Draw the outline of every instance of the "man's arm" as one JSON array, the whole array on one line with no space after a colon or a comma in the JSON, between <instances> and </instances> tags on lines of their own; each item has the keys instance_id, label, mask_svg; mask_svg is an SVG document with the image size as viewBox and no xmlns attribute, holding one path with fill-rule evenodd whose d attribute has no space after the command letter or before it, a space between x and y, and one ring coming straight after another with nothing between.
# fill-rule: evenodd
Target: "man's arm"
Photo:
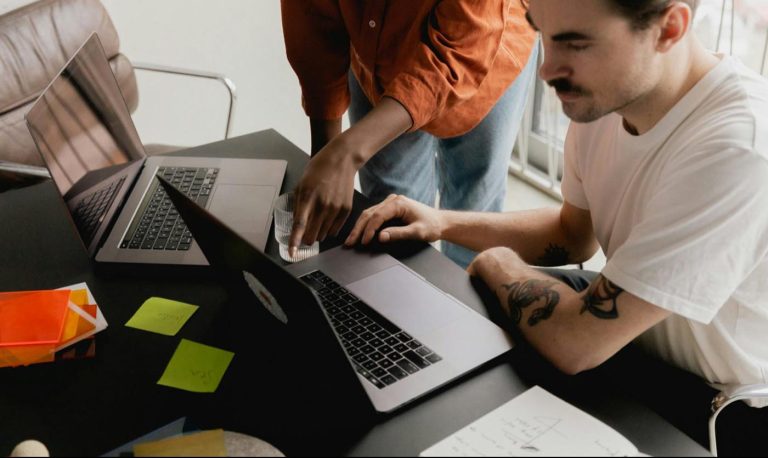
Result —
<instances>
[{"instance_id":1,"label":"man's arm","mask_svg":"<svg viewBox=\"0 0 768 458\"><path fill-rule=\"evenodd\" d=\"M559 208L547 208L525 211L502 213L487 213L445 212L444 217L445 222L441 238L479 252L495 247L502 246L512 248L528 264L543 266L558 266L587 261L596 252L598 245L593 232L590 212L576 207L566 202Z\"/></svg>"},{"instance_id":2,"label":"man's arm","mask_svg":"<svg viewBox=\"0 0 768 458\"><path fill-rule=\"evenodd\" d=\"M587 261L599 248L593 232L590 212L566 203L559 209L553 208L519 212L493 213L439 211L402 196L391 196L383 202L363 212L346 242L348 246L360 242L368 244L384 222L396 218L403 220L407 226L386 228L379 235L379 241L384 242L407 239L416 239L430 242L444 240L464 246L475 251L482 251L493 247L504 246L513 249L528 263L543 266L556 266Z\"/></svg>"},{"instance_id":3,"label":"man's arm","mask_svg":"<svg viewBox=\"0 0 768 458\"><path fill-rule=\"evenodd\" d=\"M469 267L469 273L482 279L497 295L503 308L520 332L534 348L560 370L568 374L575 374L599 366L640 334L670 316L671 312L660 308L631 294L601 275L597 277L586 291L579 293L564 284L541 272L528 266L514 251L506 248L495 248L481 253Z\"/></svg>"}]
</instances>

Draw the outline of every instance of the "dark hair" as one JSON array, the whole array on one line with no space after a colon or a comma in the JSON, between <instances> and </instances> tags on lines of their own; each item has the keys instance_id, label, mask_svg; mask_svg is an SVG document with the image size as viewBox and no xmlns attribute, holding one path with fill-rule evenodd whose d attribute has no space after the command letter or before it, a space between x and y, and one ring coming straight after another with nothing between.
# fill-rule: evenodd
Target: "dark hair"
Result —
<instances>
[{"instance_id":1,"label":"dark hair","mask_svg":"<svg viewBox=\"0 0 768 458\"><path fill-rule=\"evenodd\" d=\"M648 28L652 20L662 15L673 2L680 1L688 4L694 12L700 0L603 0L610 4L617 12L629 20L635 30L644 30ZM530 0L520 0L523 7L527 10L529 6Z\"/></svg>"},{"instance_id":2,"label":"dark hair","mask_svg":"<svg viewBox=\"0 0 768 458\"><path fill-rule=\"evenodd\" d=\"M675 1L680 1L689 5L694 12L699 0L605 0L618 12L629 20L635 30L644 30L648 28L653 20L661 16Z\"/></svg>"}]
</instances>

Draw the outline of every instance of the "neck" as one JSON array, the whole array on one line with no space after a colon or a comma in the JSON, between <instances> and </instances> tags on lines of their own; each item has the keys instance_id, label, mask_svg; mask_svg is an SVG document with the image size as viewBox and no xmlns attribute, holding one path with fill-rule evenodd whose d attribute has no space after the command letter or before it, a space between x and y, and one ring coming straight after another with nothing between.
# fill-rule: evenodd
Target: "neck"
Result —
<instances>
[{"instance_id":1,"label":"neck","mask_svg":"<svg viewBox=\"0 0 768 458\"><path fill-rule=\"evenodd\" d=\"M649 131L719 62L718 58L704 48L695 38L691 38L688 42L664 55L663 69L655 87L632 103L618 112L624 119L625 129L633 135L640 135Z\"/></svg>"}]
</instances>

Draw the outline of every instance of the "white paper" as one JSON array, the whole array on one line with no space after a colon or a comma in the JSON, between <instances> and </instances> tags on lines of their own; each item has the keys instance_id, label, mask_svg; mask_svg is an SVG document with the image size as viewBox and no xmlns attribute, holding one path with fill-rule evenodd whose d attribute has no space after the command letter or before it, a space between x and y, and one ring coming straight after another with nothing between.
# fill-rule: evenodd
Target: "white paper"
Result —
<instances>
[{"instance_id":1,"label":"white paper","mask_svg":"<svg viewBox=\"0 0 768 458\"><path fill-rule=\"evenodd\" d=\"M88 314L79 307L71 302L69 304L70 309L74 311L83 318L95 326L94 329L75 338L64 343L53 351L58 352L90 337L102 331L108 327L108 324L101 310L86 283L79 283L79 284L58 288L60 290L79 290L84 289L87 291L88 303L97 306L97 316L95 320Z\"/></svg>"},{"instance_id":2,"label":"white paper","mask_svg":"<svg viewBox=\"0 0 768 458\"><path fill-rule=\"evenodd\" d=\"M420 456L616 456L635 456L638 452L636 447L616 431L595 418L536 386L421 453Z\"/></svg>"}]
</instances>

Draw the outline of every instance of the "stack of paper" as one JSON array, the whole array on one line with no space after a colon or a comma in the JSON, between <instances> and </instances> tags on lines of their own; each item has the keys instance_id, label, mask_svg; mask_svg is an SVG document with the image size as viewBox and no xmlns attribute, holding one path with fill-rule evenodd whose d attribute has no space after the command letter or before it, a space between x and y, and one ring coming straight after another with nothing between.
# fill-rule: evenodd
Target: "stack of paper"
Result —
<instances>
[{"instance_id":1,"label":"stack of paper","mask_svg":"<svg viewBox=\"0 0 768 458\"><path fill-rule=\"evenodd\" d=\"M72 358L78 356L93 356L94 349L92 337L107 327L107 323L85 282L56 290L14 292L0 293L0 367L14 367ZM87 345L82 355L76 355L78 346L82 341Z\"/></svg>"}]
</instances>

